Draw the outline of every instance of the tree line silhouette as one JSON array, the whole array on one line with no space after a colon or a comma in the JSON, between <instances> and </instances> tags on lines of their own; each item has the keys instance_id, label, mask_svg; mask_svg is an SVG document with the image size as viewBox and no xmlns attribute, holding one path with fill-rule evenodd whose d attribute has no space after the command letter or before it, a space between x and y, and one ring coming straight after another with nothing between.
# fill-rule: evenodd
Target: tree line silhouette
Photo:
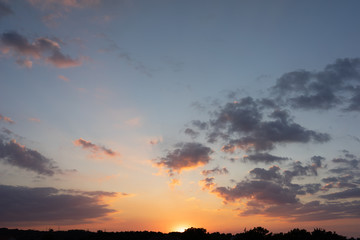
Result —
<instances>
[{"instance_id":1,"label":"tree line silhouette","mask_svg":"<svg viewBox=\"0 0 360 240\"><path fill-rule=\"evenodd\" d=\"M234 234L228 233L226 234L217 232L209 233L203 228L195 228L191 227L182 232L174 232L166 233L147 231L108 232L102 231L93 232L81 230L55 231L51 229L47 231L27 230L0 228L0 240L360 240L360 238L349 238L339 235L335 232L328 231L318 228L316 228L311 232L306 231L308 230L295 228L286 233L273 233L266 229L261 227L256 227L250 230L245 230L241 233Z\"/></svg>"}]
</instances>

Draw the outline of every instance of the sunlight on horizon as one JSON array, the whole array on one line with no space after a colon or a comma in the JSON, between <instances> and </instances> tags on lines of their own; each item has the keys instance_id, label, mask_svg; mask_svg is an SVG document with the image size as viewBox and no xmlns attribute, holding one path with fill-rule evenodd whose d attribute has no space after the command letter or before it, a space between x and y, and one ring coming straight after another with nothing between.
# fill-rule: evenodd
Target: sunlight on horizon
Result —
<instances>
[{"instance_id":1,"label":"sunlight on horizon","mask_svg":"<svg viewBox=\"0 0 360 240\"><path fill-rule=\"evenodd\" d=\"M180 225L175 227L174 227L172 231L175 232L183 232L187 229L191 227L190 226Z\"/></svg>"}]
</instances>

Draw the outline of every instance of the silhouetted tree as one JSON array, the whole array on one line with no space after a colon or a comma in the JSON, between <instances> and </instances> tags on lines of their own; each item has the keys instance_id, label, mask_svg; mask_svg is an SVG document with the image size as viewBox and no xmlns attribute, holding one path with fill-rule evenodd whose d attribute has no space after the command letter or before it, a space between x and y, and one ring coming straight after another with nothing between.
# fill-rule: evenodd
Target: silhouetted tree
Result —
<instances>
[{"instance_id":1,"label":"silhouetted tree","mask_svg":"<svg viewBox=\"0 0 360 240\"><path fill-rule=\"evenodd\" d=\"M200 240L207 239L206 229L202 228L194 228L193 227L186 229L182 234L182 239L185 240Z\"/></svg>"},{"instance_id":2,"label":"silhouetted tree","mask_svg":"<svg viewBox=\"0 0 360 240\"><path fill-rule=\"evenodd\" d=\"M301 229L295 228L284 235L285 239L298 240L310 240L311 238L311 234L304 229Z\"/></svg>"},{"instance_id":3,"label":"silhouetted tree","mask_svg":"<svg viewBox=\"0 0 360 240\"><path fill-rule=\"evenodd\" d=\"M239 240L261 240L270 239L272 235L267 229L260 227L256 227L248 231L245 229L243 233L237 234L235 235L234 239Z\"/></svg>"}]
</instances>

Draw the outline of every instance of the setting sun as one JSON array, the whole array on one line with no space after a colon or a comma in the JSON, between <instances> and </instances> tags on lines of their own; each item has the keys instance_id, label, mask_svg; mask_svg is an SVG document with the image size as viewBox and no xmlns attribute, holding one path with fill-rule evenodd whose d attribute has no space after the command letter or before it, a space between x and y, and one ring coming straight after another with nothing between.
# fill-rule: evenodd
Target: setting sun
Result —
<instances>
[{"instance_id":1,"label":"setting sun","mask_svg":"<svg viewBox=\"0 0 360 240\"><path fill-rule=\"evenodd\" d=\"M189 226L179 225L181 226L177 226L173 228L173 231L176 232L184 232L187 228L188 230Z\"/></svg>"}]
</instances>

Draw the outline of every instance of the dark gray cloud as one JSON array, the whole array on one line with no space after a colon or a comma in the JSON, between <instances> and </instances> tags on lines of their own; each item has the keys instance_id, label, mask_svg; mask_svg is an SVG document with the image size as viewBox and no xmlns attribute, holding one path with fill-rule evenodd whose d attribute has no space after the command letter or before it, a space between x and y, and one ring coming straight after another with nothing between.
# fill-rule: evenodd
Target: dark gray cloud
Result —
<instances>
[{"instance_id":1,"label":"dark gray cloud","mask_svg":"<svg viewBox=\"0 0 360 240\"><path fill-rule=\"evenodd\" d=\"M282 180L283 177L281 175L279 171L280 171L280 168L277 166L272 166L268 170L261 168L255 168L248 173L254 177L252 178L263 180L273 180L277 181Z\"/></svg>"},{"instance_id":2,"label":"dark gray cloud","mask_svg":"<svg viewBox=\"0 0 360 240\"><path fill-rule=\"evenodd\" d=\"M280 157L272 155L268 153L256 153L254 154L247 155L242 159L246 162L261 163L265 163L270 164L276 162L280 162L285 161L290 159L286 157Z\"/></svg>"},{"instance_id":3,"label":"dark gray cloud","mask_svg":"<svg viewBox=\"0 0 360 240\"><path fill-rule=\"evenodd\" d=\"M338 59L335 63L327 65L322 71L316 72L312 72L304 70L293 71L285 74L278 79L276 85L272 88L272 92L279 97L277 98L294 108L309 109L322 109L327 110L339 106L344 106L345 109L351 111L359 111L360 95L360 90L359 86L360 82L360 58L346 59Z\"/></svg>"},{"instance_id":4,"label":"dark gray cloud","mask_svg":"<svg viewBox=\"0 0 360 240\"><path fill-rule=\"evenodd\" d=\"M1 18L6 16L14 14L14 13L10 7L10 6L5 3L0 1L0 21L1 19Z\"/></svg>"},{"instance_id":5,"label":"dark gray cloud","mask_svg":"<svg viewBox=\"0 0 360 240\"><path fill-rule=\"evenodd\" d=\"M49 187L35 188L15 186L0 185L0 195L5 197L0 197L0 207L1 211L0 218L0 223L22 222L67 223L83 223L96 218L103 217L110 213L115 212L115 210L110 209L109 206L100 201L101 196L115 197L117 193L109 192L95 192L59 190L59 189Z\"/></svg>"},{"instance_id":6,"label":"dark gray cloud","mask_svg":"<svg viewBox=\"0 0 360 240\"><path fill-rule=\"evenodd\" d=\"M190 128L186 128L184 131L185 134L190 136L191 138L195 139L199 134L199 132L197 132Z\"/></svg>"},{"instance_id":7,"label":"dark gray cloud","mask_svg":"<svg viewBox=\"0 0 360 240\"><path fill-rule=\"evenodd\" d=\"M218 167L214 168L210 170L204 170L200 173L205 176L212 175L220 175L227 174L229 173L228 169L224 167L225 168L221 168Z\"/></svg>"},{"instance_id":8,"label":"dark gray cloud","mask_svg":"<svg viewBox=\"0 0 360 240\"><path fill-rule=\"evenodd\" d=\"M38 60L42 60L46 63L49 63L56 67L61 68L66 68L71 67L80 66L82 63L80 59L73 59L69 56L62 53L59 43L50 39L42 37L43 38L37 38L33 43L29 42L27 38L20 34L14 31L11 31L0 34L0 41L1 47L5 53L10 52L17 58L17 63L23 66L32 67L32 59Z\"/></svg>"},{"instance_id":9,"label":"dark gray cloud","mask_svg":"<svg viewBox=\"0 0 360 240\"><path fill-rule=\"evenodd\" d=\"M351 188L353 189L348 189L343 191L329 194L319 196L322 198L330 200L344 199L347 198L360 198L360 188Z\"/></svg>"},{"instance_id":10,"label":"dark gray cloud","mask_svg":"<svg viewBox=\"0 0 360 240\"><path fill-rule=\"evenodd\" d=\"M54 160L47 158L37 151L25 147L21 145L14 140L7 142L0 140L0 162L10 165L14 166L43 175L51 176L56 173L60 173L61 171L55 164Z\"/></svg>"},{"instance_id":11,"label":"dark gray cloud","mask_svg":"<svg viewBox=\"0 0 360 240\"><path fill-rule=\"evenodd\" d=\"M313 165L304 166L297 164L281 174L279 166L273 166L268 169L256 168L250 171L250 179L246 179L238 183L233 188L225 187L214 187L217 185L212 185L212 192L227 202L247 201L244 207L237 209L242 216L261 214L270 217L281 217L296 221L311 221L335 219L346 218L360 218L360 201L354 201L346 202L340 201L336 202L335 200L339 200L355 198L360 198L360 193L359 188L349 189L341 192L323 195L318 196L332 202L325 202L315 201L303 203L297 198L302 195L309 194L313 195L323 190L321 184L317 183L307 183L303 185L295 184L291 182L294 176L302 176L312 174L316 174L308 167ZM329 178L324 181L332 181L337 179ZM290 172L291 178L287 179Z\"/></svg>"},{"instance_id":12,"label":"dark gray cloud","mask_svg":"<svg viewBox=\"0 0 360 240\"><path fill-rule=\"evenodd\" d=\"M322 203L319 201L313 201L303 204L302 203L290 204L276 205L259 209L259 212L263 215L271 217L281 217L289 219L296 221L317 221L337 219L352 218L360 218L360 201L342 202L330 202ZM250 211L253 208L249 208ZM241 215L245 215L242 212Z\"/></svg>"},{"instance_id":13,"label":"dark gray cloud","mask_svg":"<svg viewBox=\"0 0 360 240\"><path fill-rule=\"evenodd\" d=\"M264 119L264 111L269 109L262 102L264 101L255 100L250 97L246 97L237 102L228 103L221 107L213 113L213 118L208 122L209 129L206 130L208 142L213 143L219 140L223 140L226 144L222 148L223 151L232 153L237 149L242 149L246 151L250 151L255 150L256 152L270 150L275 148L276 144L293 143L307 143L311 142L322 143L330 140L330 136L325 133L319 133L313 130L309 130L294 122L288 111L275 109Z\"/></svg>"},{"instance_id":14,"label":"dark gray cloud","mask_svg":"<svg viewBox=\"0 0 360 240\"><path fill-rule=\"evenodd\" d=\"M254 199L265 204L276 204L295 203L299 201L296 197L296 194L289 188L280 185L270 181L265 181L261 180L257 181L252 180L250 181L242 181L236 184L236 186L232 188L224 187L219 187L215 188L212 192L218 196L226 201L233 202L242 199Z\"/></svg>"},{"instance_id":15,"label":"dark gray cloud","mask_svg":"<svg viewBox=\"0 0 360 240\"><path fill-rule=\"evenodd\" d=\"M199 129L200 130L206 130L208 128L208 124L205 122L204 122L197 120L193 120L192 122L192 126L193 125Z\"/></svg>"},{"instance_id":16,"label":"dark gray cloud","mask_svg":"<svg viewBox=\"0 0 360 240\"><path fill-rule=\"evenodd\" d=\"M187 143L179 143L175 145L175 149L167 153L165 157L160 158L156 160L156 166L163 167L168 169L170 176L175 172L180 173L182 170L187 169L196 168L196 167L205 165L211 160L210 156L213 152L210 148L203 145L200 143L191 142Z\"/></svg>"}]
</instances>

